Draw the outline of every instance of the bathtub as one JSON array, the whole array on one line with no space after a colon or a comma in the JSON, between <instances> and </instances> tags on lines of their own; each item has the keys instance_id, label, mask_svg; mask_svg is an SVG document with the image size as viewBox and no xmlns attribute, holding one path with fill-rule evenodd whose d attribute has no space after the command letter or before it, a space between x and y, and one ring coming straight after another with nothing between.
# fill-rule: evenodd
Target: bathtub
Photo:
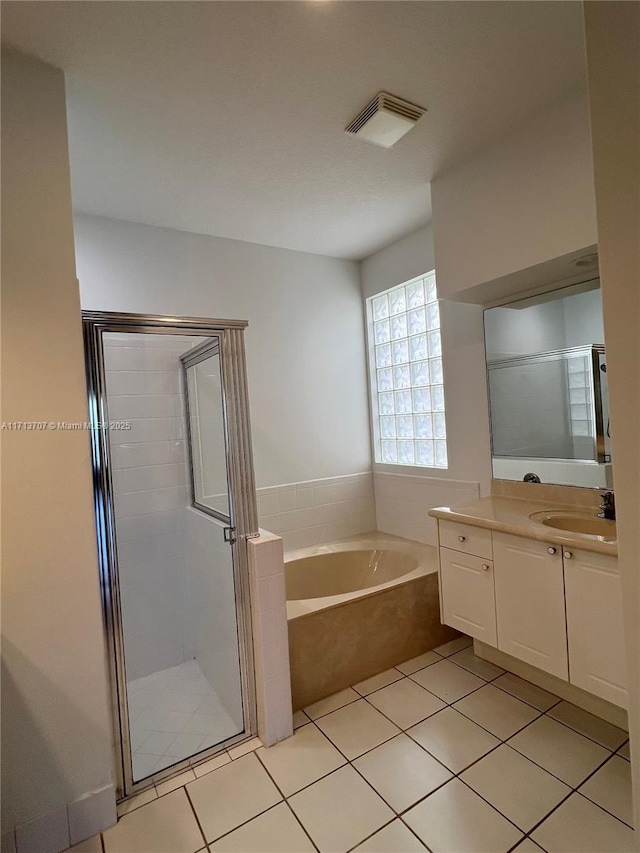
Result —
<instances>
[{"instance_id":1,"label":"bathtub","mask_svg":"<svg viewBox=\"0 0 640 853\"><path fill-rule=\"evenodd\" d=\"M292 690L294 710L301 708L437 646L457 636L458 632L440 623L436 548L385 534L370 534L342 542L302 549L285 554L285 573Z\"/></svg>"}]
</instances>

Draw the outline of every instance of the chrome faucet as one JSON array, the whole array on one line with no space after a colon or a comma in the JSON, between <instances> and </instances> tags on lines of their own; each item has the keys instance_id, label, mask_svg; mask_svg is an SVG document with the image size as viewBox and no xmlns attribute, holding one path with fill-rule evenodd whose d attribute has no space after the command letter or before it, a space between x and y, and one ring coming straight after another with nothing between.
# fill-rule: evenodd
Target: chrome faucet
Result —
<instances>
[{"instance_id":1,"label":"chrome faucet","mask_svg":"<svg viewBox=\"0 0 640 853\"><path fill-rule=\"evenodd\" d=\"M600 512L598 513L598 517L611 520L615 520L616 516L615 511L615 505L614 492L608 491L601 495L603 501L599 506Z\"/></svg>"}]
</instances>

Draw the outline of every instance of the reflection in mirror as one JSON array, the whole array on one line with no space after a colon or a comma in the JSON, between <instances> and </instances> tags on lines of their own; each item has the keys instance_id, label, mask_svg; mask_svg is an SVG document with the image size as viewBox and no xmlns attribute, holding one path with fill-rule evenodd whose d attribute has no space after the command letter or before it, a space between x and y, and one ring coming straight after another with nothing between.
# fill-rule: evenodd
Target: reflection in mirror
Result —
<instances>
[{"instance_id":1,"label":"reflection in mirror","mask_svg":"<svg viewBox=\"0 0 640 853\"><path fill-rule=\"evenodd\" d=\"M523 480L526 474L535 474L545 483L593 487L611 487L611 455L605 348L599 280L596 279L484 311L491 424L493 476L499 479Z\"/></svg>"}]
</instances>

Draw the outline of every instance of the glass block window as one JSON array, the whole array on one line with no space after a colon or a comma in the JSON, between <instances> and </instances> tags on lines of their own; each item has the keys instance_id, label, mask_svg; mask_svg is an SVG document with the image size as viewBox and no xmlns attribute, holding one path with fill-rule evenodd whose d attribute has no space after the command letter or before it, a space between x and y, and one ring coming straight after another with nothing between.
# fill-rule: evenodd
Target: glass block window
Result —
<instances>
[{"instance_id":1,"label":"glass block window","mask_svg":"<svg viewBox=\"0 0 640 853\"><path fill-rule=\"evenodd\" d=\"M439 309L437 298L435 272L423 276L367 299L368 335L375 456L375 462L439 468L448 468Z\"/></svg>"}]
</instances>

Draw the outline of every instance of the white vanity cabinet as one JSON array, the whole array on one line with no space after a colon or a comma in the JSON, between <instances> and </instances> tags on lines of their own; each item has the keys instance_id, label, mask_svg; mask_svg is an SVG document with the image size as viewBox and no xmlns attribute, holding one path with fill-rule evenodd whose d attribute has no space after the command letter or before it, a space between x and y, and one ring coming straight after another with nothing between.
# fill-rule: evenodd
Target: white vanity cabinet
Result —
<instances>
[{"instance_id":1,"label":"white vanity cabinet","mask_svg":"<svg viewBox=\"0 0 640 853\"><path fill-rule=\"evenodd\" d=\"M490 531L454 522L439 521L440 563L440 594L442 621L466 634L493 646L497 646L496 617L492 553L492 536Z\"/></svg>"},{"instance_id":2,"label":"white vanity cabinet","mask_svg":"<svg viewBox=\"0 0 640 853\"><path fill-rule=\"evenodd\" d=\"M569 678L562 549L544 542L497 532L493 532L494 570L498 649L565 680Z\"/></svg>"},{"instance_id":3,"label":"white vanity cabinet","mask_svg":"<svg viewBox=\"0 0 640 853\"><path fill-rule=\"evenodd\" d=\"M621 707L627 707L624 643L622 629L622 599L617 557L502 532L438 517L441 621L484 643Z\"/></svg>"},{"instance_id":4,"label":"white vanity cabinet","mask_svg":"<svg viewBox=\"0 0 640 853\"><path fill-rule=\"evenodd\" d=\"M572 548L564 550L564 563L566 598L566 610L570 674L572 683L621 707L627 707L626 675L622 618L622 594L617 558Z\"/></svg>"}]
</instances>

